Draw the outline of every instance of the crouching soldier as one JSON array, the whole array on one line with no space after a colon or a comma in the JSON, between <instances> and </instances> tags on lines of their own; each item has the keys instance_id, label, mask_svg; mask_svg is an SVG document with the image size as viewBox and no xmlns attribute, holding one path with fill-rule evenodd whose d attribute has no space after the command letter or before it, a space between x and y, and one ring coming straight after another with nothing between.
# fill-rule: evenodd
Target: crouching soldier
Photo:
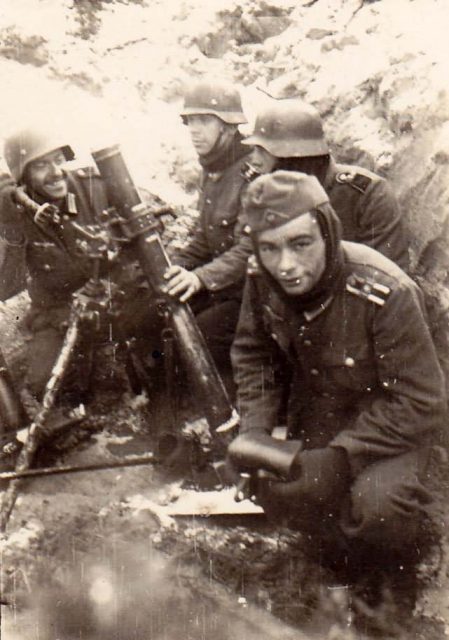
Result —
<instances>
[{"instance_id":1,"label":"crouching soldier","mask_svg":"<svg viewBox=\"0 0 449 640\"><path fill-rule=\"evenodd\" d=\"M425 484L427 462L433 441L442 423L446 402L442 375L425 318L421 290L399 267L376 251L361 244L341 241L341 225L317 177L295 172L279 171L258 178L249 186L246 207L256 259L248 275L232 356L238 390L241 432L228 448L231 461L239 470L255 474L261 470L274 473L269 480L264 472L255 487L256 497L275 521L311 531L335 531L342 539L402 551L416 543L418 517L432 498ZM277 440L270 434L277 425L280 405L288 396L288 441ZM282 374L286 361L291 364L292 378L287 382Z\"/></svg>"},{"instance_id":2,"label":"crouching soldier","mask_svg":"<svg viewBox=\"0 0 449 640\"><path fill-rule=\"evenodd\" d=\"M241 144L242 138L237 128L239 124L247 122L243 113L239 92L226 81L203 81L198 82L187 91L181 116L189 131L203 171L199 201L199 219L191 238L183 249L172 256L173 266L166 275L168 293L191 303L201 330L219 369L227 381L231 371L230 350L238 318L247 262L252 250L250 239L243 234L244 225L241 213L241 191L244 184L243 169L250 150Z\"/></svg>"},{"instance_id":3,"label":"crouching soldier","mask_svg":"<svg viewBox=\"0 0 449 640\"><path fill-rule=\"evenodd\" d=\"M17 131L5 140L4 155L13 180L3 180L0 211L0 235L8 247L15 251L22 246L28 273L27 288L32 301L28 319L32 337L28 345L28 365L26 385L35 398L40 399L62 346L69 318L73 293L87 282L92 274L92 262L86 254L79 251L77 239L82 240L74 225L85 228L100 223L102 214L108 206L105 188L102 180L92 167L67 171L66 162L74 159L74 152L66 142L43 130L33 129ZM142 323L146 308L141 296L135 296L130 288L126 287L128 303L132 305L133 298L139 306L127 308L126 318L123 314L119 321L121 331L133 334ZM17 202L16 189L18 185L32 201L40 205L49 204L57 207L57 220L47 216L43 205L39 214ZM128 278L134 280L134 266L128 258L126 270L123 261L118 268L122 282ZM103 277L112 276L114 267L108 264L106 259L100 273ZM78 380L82 388L86 381ZM108 333L108 338L116 338ZM82 401L81 397L72 400ZM80 353L80 364L83 359Z\"/></svg>"}]
</instances>

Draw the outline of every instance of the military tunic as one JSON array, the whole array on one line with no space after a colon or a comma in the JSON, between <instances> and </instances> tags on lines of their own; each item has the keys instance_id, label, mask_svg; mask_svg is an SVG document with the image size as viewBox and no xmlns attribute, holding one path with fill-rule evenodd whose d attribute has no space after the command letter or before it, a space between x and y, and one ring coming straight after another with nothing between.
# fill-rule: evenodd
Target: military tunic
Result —
<instances>
[{"instance_id":1,"label":"military tunic","mask_svg":"<svg viewBox=\"0 0 449 640\"><path fill-rule=\"evenodd\" d=\"M243 170L248 157L247 148L240 145L237 137L234 141L233 151L228 149L214 166L214 171L204 168L198 205L200 215L191 240L172 259L173 263L193 271L200 279L204 287L190 302L209 349L227 385L229 393L233 394L233 384L230 357L230 348L233 340L238 319L248 257L252 252L252 245L249 236L243 232L245 225L242 212L241 197L244 184Z\"/></svg>"},{"instance_id":2,"label":"military tunic","mask_svg":"<svg viewBox=\"0 0 449 640\"><path fill-rule=\"evenodd\" d=\"M377 250L389 258L407 272L409 266L408 243L408 235L404 226L398 203L387 181L374 173L361 167L351 165L337 164L332 159L323 185L329 197L331 204L342 223L344 240L363 243Z\"/></svg>"},{"instance_id":3,"label":"military tunic","mask_svg":"<svg viewBox=\"0 0 449 640\"><path fill-rule=\"evenodd\" d=\"M242 430L261 429L270 432L276 424L283 391L276 380L288 360L294 372L289 391L291 436L303 439L306 449L330 444L345 448L355 473L374 460L407 452L420 445L441 425L444 397L443 377L425 318L421 291L405 273L377 252L358 244L343 242L345 276L332 297L318 309L298 315L281 300L257 271L248 277L238 329L232 353L239 393L239 406Z\"/></svg>"},{"instance_id":4,"label":"military tunic","mask_svg":"<svg viewBox=\"0 0 449 640\"><path fill-rule=\"evenodd\" d=\"M247 159L246 155L230 163L225 160L221 171L214 172L204 171L198 205L200 215L190 242L174 256L173 262L195 272L209 292L225 292L240 297L245 275L247 259L252 252L252 247L249 237L242 232L244 227L241 208L241 192L244 184L243 169Z\"/></svg>"},{"instance_id":5,"label":"military tunic","mask_svg":"<svg viewBox=\"0 0 449 640\"><path fill-rule=\"evenodd\" d=\"M10 201L8 212L4 207L0 215L0 234L13 251L20 247L24 253L28 272L27 287L32 303L28 318L29 326L33 334L28 350L28 362L27 385L36 396L40 396L50 375L51 369L61 347L70 312L72 294L87 282L92 273L92 261L78 250L76 240L80 236L73 226L73 221L82 226L100 223L100 214L109 206L102 178L92 168L74 170L67 174L68 193L64 202L59 206L60 220L58 224L37 224L30 213ZM140 301L139 308L133 308L132 313L122 314L120 329L134 331L145 313L145 305L141 296L134 295L131 283L135 282L138 272L136 265L127 256L116 266L104 264L100 275L104 277L110 275L114 282L124 287L128 301ZM123 299L123 306L128 303Z\"/></svg>"}]
</instances>

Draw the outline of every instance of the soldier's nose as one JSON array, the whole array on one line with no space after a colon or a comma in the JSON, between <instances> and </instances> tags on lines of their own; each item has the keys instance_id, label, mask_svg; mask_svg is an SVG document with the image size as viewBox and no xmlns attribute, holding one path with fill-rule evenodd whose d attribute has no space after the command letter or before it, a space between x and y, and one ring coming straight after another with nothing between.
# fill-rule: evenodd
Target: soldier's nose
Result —
<instances>
[{"instance_id":1,"label":"soldier's nose","mask_svg":"<svg viewBox=\"0 0 449 640\"><path fill-rule=\"evenodd\" d=\"M292 257L288 251L282 252L278 266L278 268L281 274L287 275L295 268L296 264Z\"/></svg>"},{"instance_id":2,"label":"soldier's nose","mask_svg":"<svg viewBox=\"0 0 449 640\"><path fill-rule=\"evenodd\" d=\"M56 163L51 163L50 170L51 175L54 177L61 177L64 175L63 170L60 164Z\"/></svg>"}]
</instances>

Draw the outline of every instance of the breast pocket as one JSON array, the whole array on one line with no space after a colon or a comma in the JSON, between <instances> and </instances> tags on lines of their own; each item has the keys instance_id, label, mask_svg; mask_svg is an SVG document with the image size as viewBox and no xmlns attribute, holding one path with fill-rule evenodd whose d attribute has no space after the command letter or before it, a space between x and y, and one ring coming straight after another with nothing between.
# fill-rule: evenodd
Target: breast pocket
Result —
<instances>
[{"instance_id":1,"label":"breast pocket","mask_svg":"<svg viewBox=\"0 0 449 640\"><path fill-rule=\"evenodd\" d=\"M30 270L36 272L46 272L53 271L61 263L62 253L55 243L50 241L36 241L29 244L28 252L29 256Z\"/></svg>"},{"instance_id":2,"label":"breast pocket","mask_svg":"<svg viewBox=\"0 0 449 640\"><path fill-rule=\"evenodd\" d=\"M336 348L333 350L329 348L323 352L322 360L327 380L332 386L341 387L360 392L372 392L377 385L378 380L374 357L370 351L367 344L356 344L348 346L345 350Z\"/></svg>"}]
</instances>

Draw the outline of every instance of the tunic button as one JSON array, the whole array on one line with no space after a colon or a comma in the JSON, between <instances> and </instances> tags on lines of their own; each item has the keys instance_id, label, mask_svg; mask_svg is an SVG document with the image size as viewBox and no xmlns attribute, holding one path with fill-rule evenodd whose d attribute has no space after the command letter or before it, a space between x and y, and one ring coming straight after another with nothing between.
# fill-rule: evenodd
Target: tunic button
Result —
<instances>
[{"instance_id":1,"label":"tunic button","mask_svg":"<svg viewBox=\"0 0 449 640\"><path fill-rule=\"evenodd\" d=\"M48 264L44 264L43 266L43 270L47 272L51 271L51 266Z\"/></svg>"},{"instance_id":2,"label":"tunic button","mask_svg":"<svg viewBox=\"0 0 449 640\"><path fill-rule=\"evenodd\" d=\"M355 365L355 360L351 357L347 357L345 360L345 365L348 367L354 367Z\"/></svg>"},{"instance_id":3,"label":"tunic button","mask_svg":"<svg viewBox=\"0 0 449 640\"><path fill-rule=\"evenodd\" d=\"M310 371L311 375L316 376L320 375L319 374L319 371L317 369L313 368Z\"/></svg>"},{"instance_id":4,"label":"tunic button","mask_svg":"<svg viewBox=\"0 0 449 640\"><path fill-rule=\"evenodd\" d=\"M210 200L212 199L206 198L205 202L208 204L211 204L212 201Z\"/></svg>"},{"instance_id":5,"label":"tunic button","mask_svg":"<svg viewBox=\"0 0 449 640\"><path fill-rule=\"evenodd\" d=\"M272 333L271 336L274 340L277 340L278 337L276 333Z\"/></svg>"},{"instance_id":6,"label":"tunic button","mask_svg":"<svg viewBox=\"0 0 449 640\"><path fill-rule=\"evenodd\" d=\"M312 343L309 339L305 339L303 344L308 347L312 345Z\"/></svg>"},{"instance_id":7,"label":"tunic button","mask_svg":"<svg viewBox=\"0 0 449 640\"><path fill-rule=\"evenodd\" d=\"M227 227L229 223L228 222L225 218L223 221L222 219L222 223L221 223L223 227Z\"/></svg>"}]
</instances>

